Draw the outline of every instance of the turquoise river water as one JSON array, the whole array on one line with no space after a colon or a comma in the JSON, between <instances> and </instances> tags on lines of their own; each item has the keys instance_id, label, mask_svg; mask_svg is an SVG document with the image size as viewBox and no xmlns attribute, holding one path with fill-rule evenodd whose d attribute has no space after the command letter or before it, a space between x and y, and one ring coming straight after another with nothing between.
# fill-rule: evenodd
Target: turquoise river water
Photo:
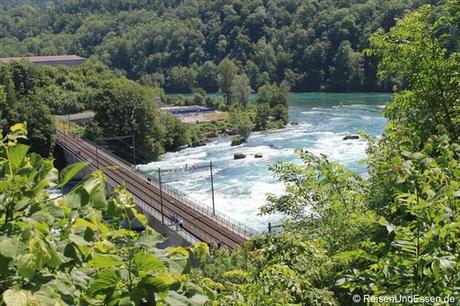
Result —
<instances>
[{"instance_id":1,"label":"turquoise river water","mask_svg":"<svg viewBox=\"0 0 460 306\"><path fill-rule=\"evenodd\" d=\"M309 93L291 94L289 108L290 120L299 123L280 130L252 134L247 144L236 147L230 147L231 137L218 138L204 147L188 148L178 152L165 154L159 162L140 166L141 171L148 173L160 167L162 170L208 164L212 160L213 166L216 210L260 232L266 229L268 222L278 223L282 216L258 216L258 208L264 204L267 193L281 195L284 189L282 184L273 177L268 167L279 161L300 163L294 151L298 147L318 154L322 153L329 156L331 160L337 161L365 176L366 166L364 162L366 143L362 140L353 140L343 141L344 136L364 131L375 136L381 135L386 121L381 112L392 97L388 94L363 93L343 94ZM163 178L168 184L184 192L190 197L207 206L212 206L209 167L180 173L164 173ZM248 155L244 160L234 160L233 156L236 152ZM254 158L255 154L263 154L262 160Z\"/></svg>"}]
</instances>

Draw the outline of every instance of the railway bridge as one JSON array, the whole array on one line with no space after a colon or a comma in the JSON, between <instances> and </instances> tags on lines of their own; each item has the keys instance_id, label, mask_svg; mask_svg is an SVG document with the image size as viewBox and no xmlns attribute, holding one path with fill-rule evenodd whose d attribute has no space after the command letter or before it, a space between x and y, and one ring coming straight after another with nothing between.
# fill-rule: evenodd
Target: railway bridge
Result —
<instances>
[{"instance_id":1,"label":"railway bridge","mask_svg":"<svg viewBox=\"0 0 460 306\"><path fill-rule=\"evenodd\" d=\"M57 134L57 145L62 148L66 156L71 156L72 161L87 161L90 169L100 169L108 179L108 184L112 187L123 184L134 197L136 204L141 211L165 226L170 228L188 243L205 242L216 245L222 245L232 249L241 244L254 235L253 231L225 216L196 203L177 190L171 187L146 176L136 170L135 165L129 164L101 147L58 129ZM179 228L169 219L173 215L184 222Z\"/></svg>"}]
</instances>

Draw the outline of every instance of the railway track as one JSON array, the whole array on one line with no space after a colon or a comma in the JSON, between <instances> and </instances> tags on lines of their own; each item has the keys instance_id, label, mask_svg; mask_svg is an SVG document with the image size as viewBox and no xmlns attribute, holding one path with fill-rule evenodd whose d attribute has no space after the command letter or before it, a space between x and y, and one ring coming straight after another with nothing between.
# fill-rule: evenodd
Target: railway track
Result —
<instances>
[{"instance_id":1,"label":"railway track","mask_svg":"<svg viewBox=\"0 0 460 306\"><path fill-rule=\"evenodd\" d=\"M203 213L164 190L160 193L159 188L153 184L126 164L120 160L115 158L100 148L96 150L95 146L81 139L66 135L59 131L57 132L58 144L63 148L75 152L83 159L102 170L106 176L118 184L125 184L128 191L147 205L161 213L161 198L163 205L163 211L165 219L168 220L170 215L174 214L184 221L181 230L186 231L198 240L212 244L221 244L233 249L246 241L247 238L209 216Z\"/></svg>"}]
</instances>

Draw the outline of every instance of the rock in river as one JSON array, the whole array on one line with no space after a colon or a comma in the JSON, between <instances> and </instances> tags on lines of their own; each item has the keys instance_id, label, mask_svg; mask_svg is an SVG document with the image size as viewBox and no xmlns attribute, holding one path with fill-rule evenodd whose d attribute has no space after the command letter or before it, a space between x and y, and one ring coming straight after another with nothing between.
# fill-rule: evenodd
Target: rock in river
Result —
<instances>
[{"instance_id":1,"label":"rock in river","mask_svg":"<svg viewBox=\"0 0 460 306\"><path fill-rule=\"evenodd\" d=\"M356 135L348 135L343 138L344 142L346 140L359 140L360 138L360 136Z\"/></svg>"},{"instance_id":2,"label":"rock in river","mask_svg":"<svg viewBox=\"0 0 460 306\"><path fill-rule=\"evenodd\" d=\"M246 158L246 155L241 153L236 153L235 152L234 157L235 160L242 159Z\"/></svg>"},{"instance_id":3,"label":"rock in river","mask_svg":"<svg viewBox=\"0 0 460 306\"><path fill-rule=\"evenodd\" d=\"M242 144L243 142L243 141L240 137L236 137L232 139L231 146L238 146Z\"/></svg>"}]
</instances>

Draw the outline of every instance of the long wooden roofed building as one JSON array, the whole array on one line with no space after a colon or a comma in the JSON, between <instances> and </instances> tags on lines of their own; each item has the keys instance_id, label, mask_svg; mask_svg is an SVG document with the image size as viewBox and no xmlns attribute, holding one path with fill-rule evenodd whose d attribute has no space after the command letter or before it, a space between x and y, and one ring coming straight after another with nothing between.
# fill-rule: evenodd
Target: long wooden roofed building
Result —
<instances>
[{"instance_id":1,"label":"long wooden roofed building","mask_svg":"<svg viewBox=\"0 0 460 306\"><path fill-rule=\"evenodd\" d=\"M60 65L71 66L77 66L83 64L87 59L76 55L58 55L56 56L43 56L21 57L14 57L0 58L0 62L3 63L8 64L12 62L17 61L25 60L30 62L34 64L38 64L54 66Z\"/></svg>"}]
</instances>

